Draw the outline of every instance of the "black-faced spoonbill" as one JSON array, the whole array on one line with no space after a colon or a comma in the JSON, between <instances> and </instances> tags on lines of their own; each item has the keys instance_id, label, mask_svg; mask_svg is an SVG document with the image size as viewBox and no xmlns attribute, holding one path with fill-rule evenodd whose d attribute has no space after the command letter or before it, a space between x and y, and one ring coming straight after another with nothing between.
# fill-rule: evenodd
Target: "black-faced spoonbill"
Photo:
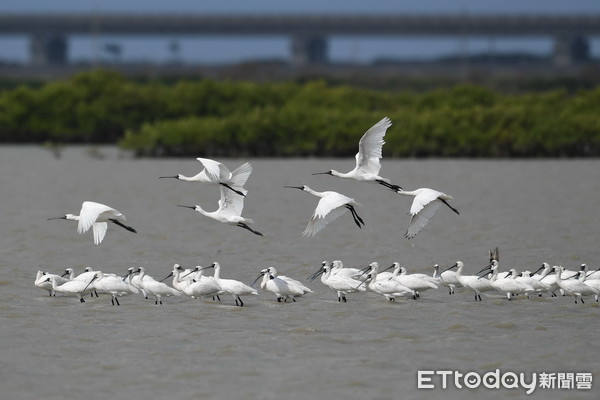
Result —
<instances>
[{"instance_id":1,"label":"black-faced spoonbill","mask_svg":"<svg viewBox=\"0 0 600 400\"><path fill-rule=\"evenodd\" d=\"M86 302L83 298L84 295L93 291L94 287L92 283L96 278L94 275L89 281L79 280L73 280L63 283L62 285L58 285L56 277L52 276L46 279L52 284L53 291L61 293L69 296L73 296L78 298L81 303Z\"/></svg>"},{"instance_id":2,"label":"black-faced spoonbill","mask_svg":"<svg viewBox=\"0 0 600 400\"><path fill-rule=\"evenodd\" d=\"M196 182L219 185L225 187L242 196L245 196L247 192L243 188L252 171L252 166L248 163L244 163L232 172L222 163L210 159L202 158L195 158L205 166L202 171L195 175L190 177L179 174L175 176L163 176L158 178L173 178L184 181L191 182Z\"/></svg>"},{"instance_id":3,"label":"black-faced spoonbill","mask_svg":"<svg viewBox=\"0 0 600 400\"><path fill-rule=\"evenodd\" d=\"M412 274L408 274L405 267L400 266L399 262L395 262L391 265L394 269L394 273L390 279L395 280L402 285L410 289L413 295L413 299L415 300L420 297L420 292L432 289L436 289L439 287L434 283L429 280L429 275L425 278Z\"/></svg>"},{"instance_id":4,"label":"black-faced spoonbill","mask_svg":"<svg viewBox=\"0 0 600 400\"><path fill-rule=\"evenodd\" d=\"M351 179L362 182L378 183L390 189L395 190L400 189L400 186L391 184L389 179L382 177L378 175L381 168L380 161L382 157L382 148L385 143L384 138L387 130L392 124L389 118L385 117L370 128L362 137L359 142L359 150L355 157L356 161L355 168L347 173L343 173L335 170L331 170L326 172L314 173L313 175L325 174L347 179Z\"/></svg>"},{"instance_id":5,"label":"black-faced spoonbill","mask_svg":"<svg viewBox=\"0 0 600 400\"><path fill-rule=\"evenodd\" d=\"M427 188L421 188L411 191L406 191L400 188L395 191L399 194L414 197L409 214L411 215L409 226L405 235L405 239L411 239L425 227L443 204L449 207L455 214L460 214L458 210L451 206L448 201L453 199L451 196L435 190Z\"/></svg>"},{"instance_id":6,"label":"black-faced spoonbill","mask_svg":"<svg viewBox=\"0 0 600 400\"><path fill-rule=\"evenodd\" d=\"M457 267L456 276L461 285L470 289L474 291L475 301L479 300L480 301L482 300L480 294L482 292L489 291L494 289L490 282L487 278L481 278L477 275L463 275L464 263L461 261L457 261L457 262L446 270L449 270Z\"/></svg>"},{"instance_id":7,"label":"black-faced spoonbill","mask_svg":"<svg viewBox=\"0 0 600 400\"><path fill-rule=\"evenodd\" d=\"M117 296L122 296L139 293L139 290L134 286L116 275L106 275L99 271L95 271L95 278L94 287L97 292L104 293L111 295L111 302L114 307L114 305L121 306Z\"/></svg>"},{"instance_id":8,"label":"black-faced spoonbill","mask_svg":"<svg viewBox=\"0 0 600 400\"><path fill-rule=\"evenodd\" d=\"M401 297L413 293L413 291L397 281L390 278L379 278L379 264L376 262L371 262L369 273L366 280L370 280L367 285L370 290L383 296L389 301L395 301L395 298L399 296Z\"/></svg>"},{"instance_id":9,"label":"black-faced spoonbill","mask_svg":"<svg viewBox=\"0 0 600 400\"><path fill-rule=\"evenodd\" d=\"M278 302L285 301L289 298L291 298L293 302L296 302L295 298L300 297L307 293L312 293L312 290L296 280L283 275L278 275L277 270L273 267L269 267L262 270L258 277L253 282L250 286L253 286L262 276L261 289L275 294Z\"/></svg>"},{"instance_id":10,"label":"black-faced spoonbill","mask_svg":"<svg viewBox=\"0 0 600 400\"><path fill-rule=\"evenodd\" d=\"M564 290L566 295L572 295L575 299L575 303L577 304L579 299L584 304L583 296L587 296L592 295L596 296L600 294L599 290L591 286L585 284L585 282L578 279L563 279L562 274L564 270L562 266L554 267L556 271L556 281L559 287Z\"/></svg>"},{"instance_id":11,"label":"black-faced spoonbill","mask_svg":"<svg viewBox=\"0 0 600 400\"><path fill-rule=\"evenodd\" d=\"M38 271L34 282L34 286L44 289L48 291L49 296L55 296L55 293L52 287L52 282L47 278L54 277L58 285L64 284L70 280L63 277L69 273L67 271L62 275L53 274L39 270Z\"/></svg>"},{"instance_id":12,"label":"black-faced spoonbill","mask_svg":"<svg viewBox=\"0 0 600 400\"><path fill-rule=\"evenodd\" d=\"M162 282L160 282L146 275L145 268L140 266L133 273L139 274L139 285L147 295L155 296L155 305L162 304L162 296L180 296L181 292L173 288Z\"/></svg>"},{"instance_id":13,"label":"black-faced spoonbill","mask_svg":"<svg viewBox=\"0 0 600 400\"><path fill-rule=\"evenodd\" d=\"M79 215L67 214L63 217L49 218L48 220L64 219L78 221L78 233L82 234L93 228L94 242L97 246L102 242L107 230L109 221L133 233L137 233L135 229L124 224L126 218L122 213L115 209L100 203L89 201L84 201Z\"/></svg>"},{"instance_id":14,"label":"black-faced spoonbill","mask_svg":"<svg viewBox=\"0 0 600 400\"><path fill-rule=\"evenodd\" d=\"M225 292L231 294L235 301L235 304L241 307L245 305L240 296L245 295L258 295L257 290L239 281L231 279L224 279L220 277L220 264L217 262L213 262L213 264L207 268L215 268L214 279L219 287Z\"/></svg>"},{"instance_id":15,"label":"black-faced spoonbill","mask_svg":"<svg viewBox=\"0 0 600 400\"><path fill-rule=\"evenodd\" d=\"M179 205L181 207L193 209L203 215L222 223L241 227L255 234L256 235L263 236L263 234L249 227L249 224L253 224L253 220L241 216L244 205L244 197L241 196L223 187L220 188L221 197L218 203L219 207L216 211L210 212L205 211L200 205L191 206Z\"/></svg>"},{"instance_id":16,"label":"black-faced spoonbill","mask_svg":"<svg viewBox=\"0 0 600 400\"><path fill-rule=\"evenodd\" d=\"M331 267L327 265L323 265L316 272L309 277L311 281L315 279L321 274L321 282L337 293L338 298L338 302L347 302L346 294L356 292L362 292L366 291L366 287L362 284L365 282L341 275L331 275Z\"/></svg>"},{"instance_id":17,"label":"black-faced spoonbill","mask_svg":"<svg viewBox=\"0 0 600 400\"><path fill-rule=\"evenodd\" d=\"M317 206L306 228L301 235L306 236L313 236L330 223L345 213L349 210L351 213L354 221L359 228L365 225L363 219L356 213L355 206L361 205L353 199L337 192L331 191L318 192L305 185L303 186L285 186L287 187L302 190L315 196L320 198Z\"/></svg>"}]
</instances>

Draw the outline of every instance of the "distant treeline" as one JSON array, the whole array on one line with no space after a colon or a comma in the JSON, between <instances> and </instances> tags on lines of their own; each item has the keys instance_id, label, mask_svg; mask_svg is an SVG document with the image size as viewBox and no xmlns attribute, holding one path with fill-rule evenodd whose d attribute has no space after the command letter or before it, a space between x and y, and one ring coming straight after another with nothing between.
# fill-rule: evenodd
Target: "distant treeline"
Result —
<instances>
[{"instance_id":1,"label":"distant treeline","mask_svg":"<svg viewBox=\"0 0 600 400\"><path fill-rule=\"evenodd\" d=\"M580 90L573 93L563 90L517 94L508 94L474 85L457 85L424 92L371 90L321 81L270 83L235 82L204 80L182 80L174 83L138 82L111 71L94 71L80 74L68 80L51 82L40 86L21 86L0 91L0 143L116 143L142 156L350 156L356 152L358 139L372 125L387 115L394 122L386 135L385 156L410 157L564 157L600 155L600 88Z\"/></svg>"}]
</instances>

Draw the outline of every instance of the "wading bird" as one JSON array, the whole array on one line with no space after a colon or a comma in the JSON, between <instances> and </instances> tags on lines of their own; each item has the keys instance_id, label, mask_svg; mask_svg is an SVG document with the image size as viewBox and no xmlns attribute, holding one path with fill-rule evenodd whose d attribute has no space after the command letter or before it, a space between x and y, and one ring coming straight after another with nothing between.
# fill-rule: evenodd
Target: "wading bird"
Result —
<instances>
[{"instance_id":1,"label":"wading bird","mask_svg":"<svg viewBox=\"0 0 600 400\"><path fill-rule=\"evenodd\" d=\"M400 188L395 191L399 194L409 196L415 196L409 213L411 217L407 231L405 234L405 239L411 239L424 228L439 209L444 204L457 214L460 214L458 210L451 206L447 201L453 199L453 197L432 189L426 188L421 188L411 191L406 191Z\"/></svg>"},{"instance_id":2,"label":"wading bird","mask_svg":"<svg viewBox=\"0 0 600 400\"><path fill-rule=\"evenodd\" d=\"M365 282L340 275L332 275L330 266L326 265L322 265L320 269L318 270L308 278L311 281L315 279L321 274L321 282L337 293L338 298L338 302L347 302L346 295L347 293L360 292L366 291L366 287L362 284Z\"/></svg>"},{"instance_id":3,"label":"wading bird","mask_svg":"<svg viewBox=\"0 0 600 400\"><path fill-rule=\"evenodd\" d=\"M179 174L175 176L162 176L158 178L172 178L189 182L197 182L218 185L225 187L242 196L246 195L247 191L243 188L252 171L252 166L248 163L244 163L232 172L222 163L210 159L202 158L195 158L205 167L202 171L195 175L190 177Z\"/></svg>"},{"instance_id":4,"label":"wading bird","mask_svg":"<svg viewBox=\"0 0 600 400\"><path fill-rule=\"evenodd\" d=\"M213 262L213 264L205 268L214 268L215 270L213 278L222 291L231 294L235 301L236 305L241 307L245 305L240 296L245 295L258 295L257 290L239 281L231 279L224 279L220 277L220 264L217 262Z\"/></svg>"},{"instance_id":5,"label":"wading bird","mask_svg":"<svg viewBox=\"0 0 600 400\"><path fill-rule=\"evenodd\" d=\"M126 218L122 213L115 209L100 203L89 201L84 201L79 215L67 214L63 217L49 218L48 220L64 219L78 221L78 233L83 234L92 228L94 237L94 242L97 246L102 242L107 230L109 221L133 233L137 233L135 229L124 224Z\"/></svg>"},{"instance_id":6,"label":"wading bird","mask_svg":"<svg viewBox=\"0 0 600 400\"><path fill-rule=\"evenodd\" d=\"M205 211L198 205L192 206L178 205L181 207L193 209L203 215L222 223L241 227L259 236L263 236L263 234L249 227L248 224L253 224L253 220L241 216L244 205L244 197L241 196L221 186L221 196L218 203L219 207L216 211L210 212Z\"/></svg>"},{"instance_id":7,"label":"wading bird","mask_svg":"<svg viewBox=\"0 0 600 400\"><path fill-rule=\"evenodd\" d=\"M460 261L455 262L457 263L446 269L449 270L457 267L456 276L459 282L465 287L474 291L475 301L479 300L480 301L482 300L480 294L482 292L489 291L494 289L490 282L487 278L481 278L477 275L463 275L464 263Z\"/></svg>"},{"instance_id":8,"label":"wading bird","mask_svg":"<svg viewBox=\"0 0 600 400\"><path fill-rule=\"evenodd\" d=\"M326 172L314 173L313 175L325 174L347 179L351 179L362 182L378 183L390 189L395 190L400 189L400 186L391 184L389 179L382 177L378 175L381 168L380 161L382 157L382 148L385 143L384 138L386 131L392 124L389 118L385 117L369 129L362 137L359 142L359 150L355 157L356 159L356 165L354 169L346 173L343 173L335 170L331 170Z\"/></svg>"},{"instance_id":9,"label":"wading bird","mask_svg":"<svg viewBox=\"0 0 600 400\"><path fill-rule=\"evenodd\" d=\"M301 235L306 236L314 236L327 225L342 215L349 210L351 213L354 221L359 228L365 225L363 220L356 212L354 207L361 205L353 199L337 192L331 191L318 192L305 185L303 186L287 186L285 187L299 189L321 198L306 228Z\"/></svg>"},{"instance_id":10,"label":"wading bird","mask_svg":"<svg viewBox=\"0 0 600 400\"><path fill-rule=\"evenodd\" d=\"M291 298L293 302L296 302L295 298L300 297L307 293L312 293L312 290L307 287L300 282L284 275L278 275L277 270L273 267L269 267L260 271L259 275L250 286L253 286L262 276L261 286L260 284L262 290L270 292L276 295L278 302L285 301L289 298Z\"/></svg>"}]
</instances>

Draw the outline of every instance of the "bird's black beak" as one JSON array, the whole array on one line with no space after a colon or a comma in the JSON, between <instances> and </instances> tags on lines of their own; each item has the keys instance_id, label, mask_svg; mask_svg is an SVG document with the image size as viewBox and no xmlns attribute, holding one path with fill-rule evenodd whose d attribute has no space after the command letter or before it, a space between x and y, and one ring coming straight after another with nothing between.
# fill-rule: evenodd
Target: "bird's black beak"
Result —
<instances>
[{"instance_id":1,"label":"bird's black beak","mask_svg":"<svg viewBox=\"0 0 600 400\"><path fill-rule=\"evenodd\" d=\"M96 281L97 276L95 274L94 276L86 286L83 290L84 292L95 279Z\"/></svg>"},{"instance_id":2,"label":"bird's black beak","mask_svg":"<svg viewBox=\"0 0 600 400\"><path fill-rule=\"evenodd\" d=\"M325 172L314 173L311 175L317 175L321 174L332 175L331 171L327 171Z\"/></svg>"},{"instance_id":3,"label":"bird's black beak","mask_svg":"<svg viewBox=\"0 0 600 400\"><path fill-rule=\"evenodd\" d=\"M173 272L170 272L169 275L168 275L164 278L159 281L160 282L162 282L170 277L174 276L173 275Z\"/></svg>"},{"instance_id":4,"label":"bird's black beak","mask_svg":"<svg viewBox=\"0 0 600 400\"><path fill-rule=\"evenodd\" d=\"M61 216L63 217L57 217L49 218L46 220L52 220L65 219L66 221L66 216Z\"/></svg>"},{"instance_id":5,"label":"bird's black beak","mask_svg":"<svg viewBox=\"0 0 600 400\"><path fill-rule=\"evenodd\" d=\"M313 281L320 275L324 272L324 270L321 266L321 268L307 278L308 280L312 282Z\"/></svg>"},{"instance_id":6,"label":"bird's black beak","mask_svg":"<svg viewBox=\"0 0 600 400\"><path fill-rule=\"evenodd\" d=\"M295 188L301 190L303 190L303 187L301 186L285 186L283 187L290 188Z\"/></svg>"},{"instance_id":7,"label":"bird's black beak","mask_svg":"<svg viewBox=\"0 0 600 400\"><path fill-rule=\"evenodd\" d=\"M262 271L250 285L251 286L253 286L265 273L263 272Z\"/></svg>"},{"instance_id":8,"label":"bird's black beak","mask_svg":"<svg viewBox=\"0 0 600 400\"><path fill-rule=\"evenodd\" d=\"M458 265L456 262L455 264L449 267L442 271L442 273L451 269L458 267Z\"/></svg>"},{"instance_id":9,"label":"bird's black beak","mask_svg":"<svg viewBox=\"0 0 600 400\"><path fill-rule=\"evenodd\" d=\"M69 271L66 271L60 276L63 277L67 275L69 275Z\"/></svg>"},{"instance_id":10,"label":"bird's black beak","mask_svg":"<svg viewBox=\"0 0 600 400\"><path fill-rule=\"evenodd\" d=\"M160 179L165 178L169 178L178 179L178 176L162 176L158 178Z\"/></svg>"},{"instance_id":11,"label":"bird's black beak","mask_svg":"<svg viewBox=\"0 0 600 400\"><path fill-rule=\"evenodd\" d=\"M490 264L488 265L478 272L477 271L476 275L480 275L478 274L485 272L483 271L491 270L491 268L492 264Z\"/></svg>"},{"instance_id":12,"label":"bird's black beak","mask_svg":"<svg viewBox=\"0 0 600 400\"><path fill-rule=\"evenodd\" d=\"M178 205L177 206L186 208L195 209L195 208L194 206Z\"/></svg>"}]
</instances>

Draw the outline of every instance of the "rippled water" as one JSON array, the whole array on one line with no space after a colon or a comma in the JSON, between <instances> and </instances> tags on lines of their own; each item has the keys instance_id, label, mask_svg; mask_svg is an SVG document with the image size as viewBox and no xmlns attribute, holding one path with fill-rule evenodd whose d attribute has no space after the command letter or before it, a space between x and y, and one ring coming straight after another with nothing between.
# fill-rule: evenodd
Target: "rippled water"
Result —
<instances>
[{"instance_id":1,"label":"rippled water","mask_svg":"<svg viewBox=\"0 0 600 400\"><path fill-rule=\"evenodd\" d=\"M417 238L404 240L411 198L399 197L380 187L310 174L330 169L351 170L353 160L253 160L244 215L255 220L255 228L265 234L264 239L238 228L222 225L176 205L200 204L211 210L217 209L218 191L213 187L156 178L161 175L194 174L200 165L191 159L134 160L112 148L100 148L103 159L94 158L86 148L66 148L61 159L38 147L1 147L0 152L0 228L3 236L0 252L0 367L2 399L149 398L192 399L334 399L525 398L524 389L443 389L417 390L417 370L453 370L483 373L497 369L528 374L546 372L592 372L595 380L593 390L536 390L531 398L598 398L600 379L598 335L600 307L590 299L583 306L566 297L507 300L499 295L485 295L482 303L475 303L469 291L450 296L443 289L424 293L420 301L405 300L389 303L372 293L348 295L348 304L338 303L334 294L317 281L310 284L315 293L292 303L278 303L267 293L245 298L246 307L238 308L228 296L220 303L168 297L162 307L140 297L121 298L121 307L113 307L105 295L80 304L74 297L52 297L32 286L37 269L59 273L69 266L80 272L88 265L107 272L123 273L131 266L143 265L156 278L166 277L174 263L190 266L220 261L224 276L251 282L261 269L271 264L287 275L303 280L318 268L322 260L342 259L348 266L361 266L377 259L383 266L398 260L412 272L430 272L432 264L450 265L459 259L465 262L466 273L474 273L486 265L488 248L499 246L501 268L534 269L544 261L575 269L582 263L598 267L599 247L600 162L596 160L543 161L453 160L384 160L382 174L406 188L432 187L453 195L460 217L443 208ZM300 236L318 199L282 186L303 184L318 190L333 189L352 196L363 205L358 210L367 226L360 231L346 215L309 240ZM46 221L69 212L77 213L83 200L95 200L118 208L138 232L137 236L112 225L101 246L94 246L91 235L79 236L72 221ZM224 160L233 168L246 160Z\"/></svg>"}]
</instances>

